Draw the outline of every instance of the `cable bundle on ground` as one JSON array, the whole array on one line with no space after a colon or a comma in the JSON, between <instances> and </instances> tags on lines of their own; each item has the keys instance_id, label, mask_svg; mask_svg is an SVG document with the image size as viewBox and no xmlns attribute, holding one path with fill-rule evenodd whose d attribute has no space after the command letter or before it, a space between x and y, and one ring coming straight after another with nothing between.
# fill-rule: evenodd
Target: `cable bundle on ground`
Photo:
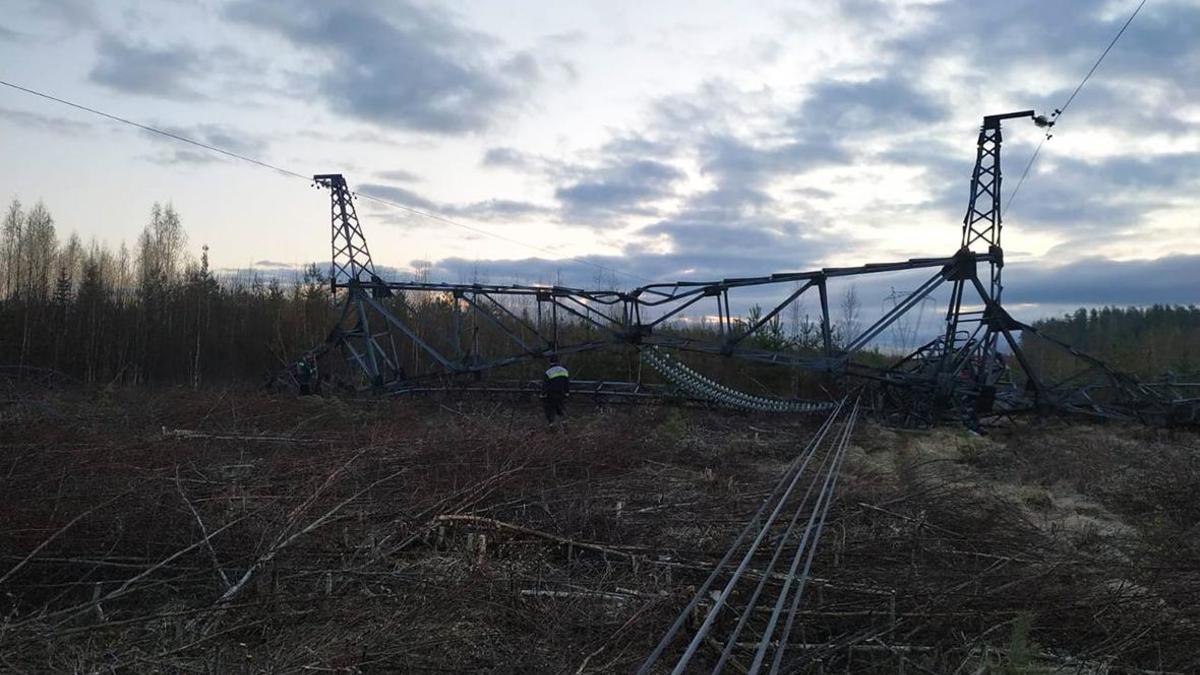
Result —
<instances>
[{"instance_id":1,"label":"cable bundle on ground","mask_svg":"<svg viewBox=\"0 0 1200 675\"><path fill-rule=\"evenodd\" d=\"M690 397L715 403L724 407L748 411L787 412L801 413L827 411L835 406L831 403L792 400L754 395L727 387L700 374L656 347L642 347L640 351L642 360L651 366L662 376Z\"/></svg>"},{"instance_id":2,"label":"cable bundle on ground","mask_svg":"<svg viewBox=\"0 0 1200 675\"><path fill-rule=\"evenodd\" d=\"M672 668L671 673L694 672L708 666L695 657L702 643L722 650L710 671L717 674L734 662L738 672L780 671L809 577L814 556L834 495L840 471L858 415L858 401L849 407L843 398L785 473L640 668L639 674L649 674L702 603L710 603L706 613ZM739 588L740 580L758 578L753 588ZM752 560L761 565L769 551L771 557L762 568L749 571ZM720 592L709 591L719 579L728 577ZM776 569L786 559L787 569ZM732 563L740 552L740 562Z\"/></svg>"}]
</instances>

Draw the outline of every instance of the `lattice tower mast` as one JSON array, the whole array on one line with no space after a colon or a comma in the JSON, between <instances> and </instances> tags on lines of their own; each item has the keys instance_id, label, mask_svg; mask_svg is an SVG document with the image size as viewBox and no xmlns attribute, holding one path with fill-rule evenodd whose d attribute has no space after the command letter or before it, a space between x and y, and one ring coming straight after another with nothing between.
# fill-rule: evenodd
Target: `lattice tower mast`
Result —
<instances>
[{"instance_id":1,"label":"lattice tower mast","mask_svg":"<svg viewBox=\"0 0 1200 675\"><path fill-rule=\"evenodd\" d=\"M317 184L330 190L331 196L331 261L330 274L331 290L336 293L337 289L349 287L352 283L363 283L377 278L370 252L359 222L353 202L353 197L342 174L321 174L313 177Z\"/></svg>"},{"instance_id":2,"label":"lattice tower mast","mask_svg":"<svg viewBox=\"0 0 1200 675\"><path fill-rule=\"evenodd\" d=\"M963 222L959 255L965 255L971 252L985 252L990 254L989 271L989 293L991 301L999 305L1003 291L1002 274L1004 263L1001 241L1002 227L1001 189L1002 185L1001 157L1002 135L1001 122L1006 119L1027 118L1037 119L1033 109L1002 114L984 116L978 137L976 161L972 175L968 207ZM961 278L954 281L946 318L945 350L948 354L964 346L958 344L960 325L970 313L962 312L963 293L970 283L967 279ZM986 349L994 346L994 336L990 335L987 341Z\"/></svg>"},{"instance_id":3,"label":"lattice tower mast","mask_svg":"<svg viewBox=\"0 0 1200 675\"><path fill-rule=\"evenodd\" d=\"M1001 161L1002 130L1001 122L1006 119L1036 117L1033 109L1003 114L985 116L979 133L977 145L977 157L972 175L970 200L963 222L961 249L972 250L978 244L986 246L989 252L999 257L991 264L990 293L995 302L1001 302L1003 261L1001 244L1002 224L1001 191L1002 182Z\"/></svg>"},{"instance_id":4,"label":"lattice tower mast","mask_svg":"<svg viewBox=\"0 0 1200 675\"><path fill-rule=\"evenodd\" d=\"M961 380L973 381L977 387L992 388L1004 374L1004 368L996 367L998 330L1007 328L1008 318L1000 303L1003 290L1002 272L1004 264L1001 240L1002 230L1002 172L1001 168L1002 122L1007 119L1030 118L1039 123L1045 123L1032 109L985 116L978 136L976 160L971 180L969 203L963 222L957 269L952 272L953 283L946 315L946 331L943 339L937 377L940 390L951 391ZM985 307L977 310L963 310L964 296L973 287L982 295L985 289L976 280L975 254L988 253L988 297L979 297Z\"/></svg>"}]
</instances>

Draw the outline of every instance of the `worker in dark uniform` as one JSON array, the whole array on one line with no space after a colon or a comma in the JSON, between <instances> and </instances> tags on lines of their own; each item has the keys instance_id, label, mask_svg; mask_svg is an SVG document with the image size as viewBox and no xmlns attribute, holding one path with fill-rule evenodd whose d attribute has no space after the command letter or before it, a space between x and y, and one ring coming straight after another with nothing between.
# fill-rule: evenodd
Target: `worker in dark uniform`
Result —
<instances>
[{"instance_id":1,"label":"worker in dark uniform","mask_svg":"<svg viewBox=\"0 0 1200 675\"><path fill-rule=\"evenodd\" d=\"M300 396L305 396L318 393L319 385L319 374L315 356L311 352L295 363L294 373L299 389Z\"/></svg>"},{"instance_id":2,"label":"worker in dark uniform","mask_svg":"<svg viewBox=\"0 0 1200 675\"><path fill-rule=\"evenodd\" d=\"M550 366L545 372L542 385L542 396L545 414L549 424L553 425L557 417L565 417L565 400L569 391L570 378L569 371L559 363L557 356L551 356L549 360Z\"/></svg>"}]
</instances>

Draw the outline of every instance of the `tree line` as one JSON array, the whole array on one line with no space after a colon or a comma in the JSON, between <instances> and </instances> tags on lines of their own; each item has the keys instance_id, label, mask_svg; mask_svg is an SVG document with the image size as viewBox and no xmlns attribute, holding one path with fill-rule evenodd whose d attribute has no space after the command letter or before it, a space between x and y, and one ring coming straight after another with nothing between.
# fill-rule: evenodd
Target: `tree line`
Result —
<instances>
[{"instance_id":1,"label":"tree line","mask_svg":"<svg viewBox=\"0 0 1200 675\"><path fill-rule=\"evenodd\" d=\"M28 209L14 199L0 224L0 367L49 368L86 383L142 384L150 383L199 385L207 380L226 381L257 377L282 367L288 357L322 340L333 316L326 283L318 269L310 268L292 284L250 275L217 278L209 268L207 245L198 258L187 253L187 235L173 206L155 203L133 249L122 243L116 249L95 240L85 244L74 234L60 240L53 217L41 202Z\"/></svg>"},{"instance_id":2,"label":"tree line","mask_svg":"<svg viewBox=\"0 0 1200 675\"><path fill-rule=\"evenodd\" d=\"M169 204L156 203L132 248L121 242L115 249L95 240L85 244L74 233L61 240L53 217L41 202L28 208L14 199L0 226L0 368L47 368L89 384L189 384L257 380L279 371L305 350L322 343L336 320L338 309L328 289L328 276L314 264L289 280L252 274L216 275L209 267L207 245L196 258L188 253L188 238L177 211ZM426 295L409 299L400 294L386 302L431 342L445 341L453 326L452 298ZM815 351L820 345L819 324L794 306L787 321L778 316L745 343L758 348ZM574 357L575 366L594 377L636 377L636 359L627 354L594 352ZM513 348L501 334L484 331L477 333L475 350L482 356L506 356ZM843 302L844 320L834 326L835 340L852 330L858 319L858 304L851 288ZM529 298L506 299L509 309L532 324L537 313ZM702 317L699 322L675 324L673 330L700 335L718 330ZM585 323L560 318L563 332L578 333L593 330ZM757 321L763 310L754 306L745 319L737 319L735 331ZM408 358L413 371L420 371L422 356L415 352ZM520 369L520 376L536 375L535 370ZM437 345L450 353L451 344Z\"/></svg>"},{"instance_id":3,"label":"tree line","mask_svg":"<svg viewBox=\"0 0 1200 675\"><path fill-rule=\"evenodd\" d=\"M1186 377L1200 375L1200 307L1156 304L1148 307L1120 307L1110 306L1088 309L1081 308L1063 316L1043 319L1033 324L1040 332L1072 345L1081 351L1096 356L1119 370L1147 377L1157 377L1168 373ZM1043 349L1047 357L1051 351Z\"/></svg>"},{"instance_id":4,"label":"tree line","mask_svg":"<svg viewBox=\"0 0 1200 675\"><path fill-rule=\"evenodd\" d=\"M170 204L154 204L132 248L121 242L115 249L94 240L84 244L75 233L60 239L53 216L41 202L28 208L14 199L0 224L0 369L48 368L88 384L201 384L261 380L282 368L304 351L324 341L338 314L323 269L311 264L292 279L245 274L217 275L209 267L207 246L202 246L198 257L188 253L188 237L179 215ZM1147 308L1081 309L1070 315L1038 321L1039 330L1107 360L1119 368L1141 374L1196 371L1200 333L1200 308L1155 305ZM748 346L779 351L818 352L821 347L820 325L794 303L785 314L776 316L744 343ZM431 340L445 335L453 327L451 298L426 297L410 301L401 294L388 302L399 316L408 318ZM573 358L579 369L594 377L635 377L636 357L598 352ZM832 328L835 347L857 331L861 306L852 286L841 299ZM512 350L502 334L477 333L477 352L500 356ZM717 328L704 320L673 325L671 331L697 336ZM748 376L747 365L720 362L707 365L735 377ZM734 327L735 331L758 322L764 310L754 306ZM517 303L509 309L529 319L536 309ZM873 351L862 356L883 366L890 357ZM566 331L592 330L585 325L567 326ZM763 371L757 378L779 379Z\"/></svg>"}]
</instances>

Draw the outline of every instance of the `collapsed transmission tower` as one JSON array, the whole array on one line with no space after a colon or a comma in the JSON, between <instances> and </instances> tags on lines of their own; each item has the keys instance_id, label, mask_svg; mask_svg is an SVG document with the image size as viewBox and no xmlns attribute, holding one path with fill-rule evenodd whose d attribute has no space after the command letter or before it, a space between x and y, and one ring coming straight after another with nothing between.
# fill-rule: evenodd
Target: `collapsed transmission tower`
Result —
<instances>
[{"instance_id":1,"label":"collapsed transmission tower","mask_svg":"<svg viewBox=\"0 0 1200 675\"><path fill-rule=\"evenodd\" d=\"M670 394L741 410L789 412L829 411L833 401L784 399L743 393L703 376L667 354L667 350L784 366L845 381L849 378L871 385L876 413L900 425L926 425L948 420L972 423L982 418L1028 411L1056 411L1161 423L1200 423L1200 400L1188 385L1142 383L1012 317L1002 305L1001 184L1002 121L1036 117L1030 110L983 117L959 249L951 256L719 280L652 283L626 291L585 289L558 285L447 284L422 281L386 281L377 274L345 179L339 174L316 175L314 181L331 192L331 291L341 298L339 319L317 354L340 353L359 390L391 394L430 391L456 381L460 387L492 391L521 390L524 386L481 386L482 374L522 362L616 347L632 348L669 384L665 388L624 381L575 381L574 387L612 396L651 397ZM928 279L862 331L835 340L829 305L829 281L917 270L929 272ZM944 332L886 367L861 357L896 320L919 307L946 283L950 288ZM784 311L810 293L818 296L820 345L810 349L781 348L758 339ZM733 308L744 295L783 289L787 296L747 322L735 316ZM683 312L715 304L716 330L699 333L673 329Z\"/></svg>"}]
</instances>

